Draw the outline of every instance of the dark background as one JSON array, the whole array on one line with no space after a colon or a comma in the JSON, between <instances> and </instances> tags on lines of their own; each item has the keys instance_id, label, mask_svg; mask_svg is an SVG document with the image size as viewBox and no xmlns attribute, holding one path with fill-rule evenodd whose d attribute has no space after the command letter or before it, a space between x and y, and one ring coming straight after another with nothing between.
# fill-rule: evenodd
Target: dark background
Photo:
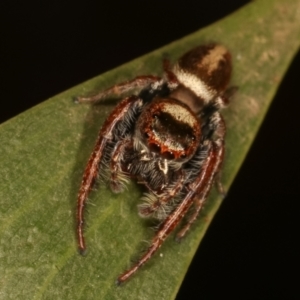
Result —
<instances>
[{"instance_id":1,"label":"dark background","mask_svg":"<svg viewBox=\"0 0 300 300\"><path fill-rule=\"evenodd\" d=\"M0 5L1 50L0 63L1 86L0 91L1 106L0 111L0 123L52 96L101 73L186 35L223 17L250 1L187 1L175 3L174 1L137 1L137 6L127 6L127 1L100 3L103 1L38 1L27 0L20 3L2 1ZM295 299L299 297L297 260L299 255L298 206L300 195L298 184L300 180L299 171L299 140L298 93L300 58L298 54L280 87L268 114L247 158L215 219L211 225L195 257L180 291L177 299L217 299L228 296L232 299Z\"/></svg>"}]
</instances>

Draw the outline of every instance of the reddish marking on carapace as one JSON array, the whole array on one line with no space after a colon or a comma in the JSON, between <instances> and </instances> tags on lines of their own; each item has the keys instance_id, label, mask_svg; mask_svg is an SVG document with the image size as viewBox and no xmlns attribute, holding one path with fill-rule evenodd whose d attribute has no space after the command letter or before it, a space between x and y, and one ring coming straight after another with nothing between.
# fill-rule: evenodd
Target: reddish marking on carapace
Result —
<instances>
[{"instance_id":1,"label":"reddish marking on carapace","mask_svg":"<svg viewBox=\"0 0 300 300\"><path fill-rule=\"evenodd\" d=\"M155 151L159 152L162 156L166 153L174 159L190 157L194 154L197 147L198 147L201 134L201 130L199 122L199 119L188 106L174 99L168 98L157 98L144 110L139 121L138 126L143 133L145 134L148 141L148 145ZM177 114L176 116L168 111L166 107L171 107L174 106ZM182 117L186 114L190 115L187 121ZM180 115L180 110L183 113Z\"/></svg>"}]
</instances>

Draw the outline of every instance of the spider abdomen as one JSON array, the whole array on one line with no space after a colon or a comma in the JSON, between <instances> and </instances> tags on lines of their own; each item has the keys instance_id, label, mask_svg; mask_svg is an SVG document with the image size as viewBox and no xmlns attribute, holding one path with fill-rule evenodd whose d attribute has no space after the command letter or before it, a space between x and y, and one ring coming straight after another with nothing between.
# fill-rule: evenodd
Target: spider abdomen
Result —
<instances>
[{"instance_id":1,"label":"spider abdomen","mask_svg":"<svg viewBox=\"0 0 300 300\"><path fill-rule=\"evenodd\" d=\"M180 83L192 91L201 99L206 103L208 102L224 91L227 87L231 76L231 57L229 52L223 45L215 44L209 44L200 46L193 49L184 54L173 67L173 71Z\"/></svg>"}]
</instances>

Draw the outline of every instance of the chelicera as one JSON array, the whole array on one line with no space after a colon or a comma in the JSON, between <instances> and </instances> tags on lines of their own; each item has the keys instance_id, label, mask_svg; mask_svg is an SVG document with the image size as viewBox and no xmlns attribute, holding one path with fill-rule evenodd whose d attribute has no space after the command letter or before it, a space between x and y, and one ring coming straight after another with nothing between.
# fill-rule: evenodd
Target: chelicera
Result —
<instances>
[{"instance_id":1,"label":"chelicera","mask_svg":"<svg viewBox=\"0 0 300 300\"><path fill-rule=\"evenodd\" d=\"M137 271L160 247L164 241L189 211L186 221L176 235L176 240L182 240L200 213L220 170L224 155L225 124L219 110L228 104L228 86L232 70L230 53L224 46L217 44L207 44L195 48L187 52L171 67L168 61L164 61L164 76L139 76L132 80L118 84L91 97L78 97L78 103L93 103L101 101L114 95L120 96L136 92L126 97L115 107L102 126L94 149L86 166L78 196L77 209L77 233L79 250L83 254L86 248L83 232L85 203L92 187L98 176L108 182L113 192L118 193L123 191L128 180L132 178L144 186L146 191L138 208L139 216L144 217L152 217L157 219L159 224L149 247L136 263L118 277L117 283L123 283Z\"/></svg>"}]
</instances>

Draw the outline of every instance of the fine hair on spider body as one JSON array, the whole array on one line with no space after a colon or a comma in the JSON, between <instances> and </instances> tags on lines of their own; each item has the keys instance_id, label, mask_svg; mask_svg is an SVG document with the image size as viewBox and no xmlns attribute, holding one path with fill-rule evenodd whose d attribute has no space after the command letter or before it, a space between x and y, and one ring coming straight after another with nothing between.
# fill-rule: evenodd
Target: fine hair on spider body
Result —
<instances>
[{"instance_id":1,"label":"fine hair on spider body","mask_svg":"<svg viewBox=\"0 0 300 300\"><path fill-rule=\"evenodd\" d=\"M230 95L228 87L232 70L230 53L224 46L214 43L194 47L184 54L172 67L168 61L164 61L164 76L143 75L122 83L117 84L91 97L78 97L78 103L91 103L100 102L114 95L121 97L132 92L138 92L122 99L108 116L99 133L96 144L85 169L77 201L77 232L79 253L85 253L86 247L83 231L84 219L84 206L98 174L108 174L108 180L111 190L116 193L122 192L129 179L134 179L146 189L138 208L140 217L151 217L159 221L159 225L149 246L143 255L127 270L118 277L117 283L121 284L133 275L142 265L148 261L187 213L191 211L186 221L175 237L181 241L197 218L219 173L224 156L225 123L219 111L228 104Z\"/></svg>"}]
</instances>

